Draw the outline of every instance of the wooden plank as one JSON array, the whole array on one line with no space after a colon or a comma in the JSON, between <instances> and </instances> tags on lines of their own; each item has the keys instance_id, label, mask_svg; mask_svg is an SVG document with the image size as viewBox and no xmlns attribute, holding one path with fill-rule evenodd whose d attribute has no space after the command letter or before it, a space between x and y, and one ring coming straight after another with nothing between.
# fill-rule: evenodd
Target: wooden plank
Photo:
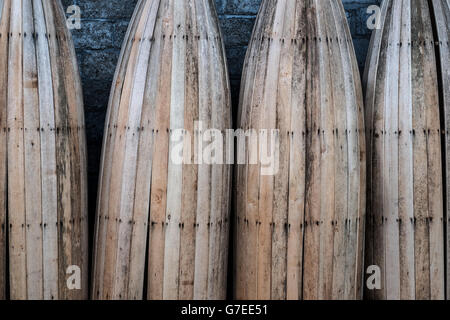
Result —
<instances>
[{"instance_id":1,"label":"wooden plank","mask_svg":"<svg viewBox=\"0 0 450 320\"><path fill-rule=\"evenodd\" d=\"M258 290L258 269L257 254L259 242L257 234L257 228L259 208L260 169L259 162L255 164L251 162L255 155L258 155L260 150L259 145L255 147L252 139L247 142L246 156L245 160L252 163L245 169L245 197L246 201L243 205L245 206L245 229L243 235L248 236L248 243L245 243L245 250L242 257L248 261L243 268L245 276L244 281L246 283L245 294L245 299L257 299L261 296ZM261 104L263 92L263 86L261 85L256 87L249 103L250 112L248 124L242 122L241 127L248 130L257 136L259 128L261 128L262 116ZM264 59L258 57L256 62L255 83L261 83L266 76L266 67ZM261 48L262 56L265 58L268 53L268 49L270 42L264 33ZM247 239L244 238L237 241L240 243ZM244 263L242 261L237 263Z\"/></svg>"},{"instance_id":2,"label":"wooden plank","mask_svg":"<svg viewBox=\"0 0 450 320\"><path fill-rule=\"evenodd\" d=\"M219 255L218 259L219 267L216 273L218 276L218 284L216 287L216 294L214 299L225 300L228 296L228 291L229 283L228 276L233 277L228 273L229 267L230 221L232 210L232 183L234 183L232 177L234 166L232 166L233 162L230 158L234 150L234 144L230 145L226 143L225 148L226 152L225 157L226 158L222 173L224 177L222 188L222 200L221 212L218 231L221 235L220 240ZM224 92L219 94L223 99L222 104L222 108L218 115L218 120L223 119L222 128L222 134L225 130L225 134L234 127L234 118L230 109L232 105L231 90L225 46L225 42L220 27L220 23L214 3L212 3L213 7L211 17L212 21L211 25L216 33L216 44L219 63L216 66L217 70L220 70L220 76L222 87ZM219 65L224 67L219 69Z\"/></svg>"},{"instance_id":3,"label":"wooden plank","mask_svg":"<svg viewBox=\"0 0 450 320\"><path fill-rule=\"evenodd\" d=\"M49 45L44 35L47 34L47 29L45 24L44 11L42 4L38 3L33 7L36 14L35 24L34 28L37 35L36 40L36 58L38 62L39 112L39 117L40 143L41 147L42 199L43 253L44 259L43 263L44 275L43 287L45 299L58 299L59 295L58 284L59 273L58 268L58 238L57 234L58 224L57 216L56 163L56 148L55 133L49 130L55 128L54 101L52 71L51 67ZM54 80L58 81L59 77Z\"/></svg>"},{"instance_id":4,"label":"wooden plank","mask_svg":"<svg viewBox=\"0 0 450 320\"><path fill-rule=\"evenodd\" d=\"M349 161L349 171L350 175L349 182L349 190L358 190L358 193L350 193L349 202L350 209L348 219L350 223L350 230L348 239L348 243L352 244L347 251L347 269L346 273L347 281L345 299L362 299L363 273L363 265L365 230L366 190L366 151L364 135L365 124L364 123L364 118L363 96L361 88L361 84L355 51L354 52L349 25L346 22L346 14L342 3L337 3L333 2L334 6L339 14L336 14L341 22L338 26L341 28L341 32L346 34L346 41L339 41L342 52L344 69L351 69L353 76L344 72L346 86L346 100L351 102L346 104L347 110L348 126L347 131L348 135Z\"/></svg>"},{"instance_id":5,"label":"wooden plank","mask_svg":"<svg viewBox=\"0 0 450 320\"><path fill-rule=\"evenodd\" d=\"M72 249L76 252L76 264L81 268L81 289L75 292L74 299L87 299L89 296L89 286L88 282L89 276L89 240L88 235L89 231L88 220L88 199L87 146L85 127L85 121L82 89L81 80L75 49L70 31L66 28L65 19L60 19L58 24L59 28L63 33L63 37L57 37L63 42L67 59L72 63L65 64L67 76L66 79L66 89L70 94L70 113L72 141L71 145L73 149L72 160L75 165L73 175L77 182L72 184L72 204L76 209L75 224L76 228L76 232L73 236L74 245ZM59 12L60 17L65 17L64 9L61 2L54 3L55 12Z\"/></svg>"},{"instance_id":6,"label":"wooden plank","mask_svg":"<svg viewBox=\"0 0 450 320\"><path fill-rule=\"evenodd\" d=\"M22 41L23 30L22 21L22 2L14 1L11 4L10 30L9 28L10 36L8 75L7 123L8 129L8 197L8 210L9 232L9 259L10 281L10 298L14 300L23 299L27 299L26 266L25 196L24 191L25 184L24 167L23 122L23 75L22 56L23 52Z\"/></svg>"},{"instance_id":7,"label":"wooden plank","mask_svg":"<svg viewBox=\"0 0 450 320\"><path fill-rule=\"evenodd\" d=\"M373 151L378 140L375 124L375 108L373 108L376 97L378 64L379 59L382 53L379 47L383 44L382 37L385 31L385 27L386 11L392 3L388 1L383 1L380 13L380 28L373 31L365 66L363 82L363 87L365 94L366 110L365 114L367 159L370 165L367 166L367 194L372 195L367 198L365 255L365 261L367 265L371 265L375 263L376 259L379 255L375 254L376 232L375 225L381 220L373 209L373 201L375 201L376 190L378 185L376 175L374 175L375 169L379 162L374 160L378 158ZM365 297L373 299L376 293L374 290L368 290L365 286ZM382 273L382 280L384 278ZM383 269L380 270L383 273Z\"/></svg>"},{"instance_id":8,"label":"wooden plank","mask_svg":"<svg viewBox=\"0 0 450 320\"><path fill-rule=\"evenodd\" d=\"M194 295L195 267L191 263L193 255L195 257L195 244L197 196L197 180L198 170L197 166L193 165L194 157L193 153L188 157L187 150L194 150L195 144L191 137L194 130L194 122L198 117L198 109L197 107L199 99L198 84L198 45L194 38L187 38L185 63L186 69L186 82L192 84L189 86L185 86L185 103L186 107L184 111L184 130L186 130L184 145L187 163L183 167L183 179L182 183L183 187L182 195L181 230L180 241L179 296L180 299L193 299ZM186 24L191 25L194 34L197 34L198 30L195 4L193 0L189 0L189 5L193 10L186 10Z\"/></svg>"},{"instance_id":9,"label":"wooden plank","mask_svg":"<svg viewBox=\"0 0 450 320\"><path fill-rule=\"evenodd\" d=\"M429 256L430 290L428 299L435 300L441 300L445 299L445 267L444 231L443 194L441 141L440 116L438 77L434 37L429 3L423 1L421 9L422 18L424 22L424 28L425 44L423 50L424 57L423 61L424 65L423 70L424 74L425 92L424 102L426 107L425 123L428 163L427 173L428 195L428 220L427 224L429 235Z\"/></svg>"},{"instance_id":10,"label":"wooden plank","mask_svg":"<svg viewBox=\"0 0 450 320\"><path fill-rule=\"evenodd\" d=\"M320 223L320 168L321 138L320 118L321 108L317 108L320 104L321 91L320 84L321 75L320 70L319 53L317 48L318 32L318 19L316 11L315 0L307 9L307 26L308 34L306 39L308 54L307 58L308 66L307 82L308 92L306 93L307 145L305 150L307 159L306 178L305 232L304 239L304 269L303 299L308 300L317 300L319 297L319 287L318 289L319 277Z\"/></svg>"},{"instance_id":11,"label":"wooden plank","mask_svg":"<svg viewBox=\"0 0 450 320\"><path fill-rule=\"evenodd\" d=\"M428 39L427 34L424 34L424 29L421 4L415 1L412 5L412 33L411 40L413 44L412 53L412 73L415 81L412 83L413 91L413 98L412 102L413 110L413 128L415 128L414 151L414 199L415 219L416 223L415 230L415 243L416 299L422 300L428 298L430 293L429 244L429 231L427 223L429 218L427 175L428 164L427 145L425 132L426 128L425 94L424 69L423 58L424 60L422 43Z\"/></svg>"},{"instance_id":12,"label":"wooden plank","mask_svg":"<svg viewBox=\"0 0 450 320\"><path fill-rule=\"evenodd\" d=\"M368 243L373 246L373 250L367 249L373 252L373 260L368 260L371 265L378 265L381 269L381 279L383 287L385 287L385 231L385 216L382 208L376 204L384 202L384 189L383 185L384 163L385 159L383 151L385 147L384 131L385 123L385 112L384 103L385 99L386 79L387 66L384 62L387 56L388 40L389 28L384 26L389 26L392 19L391 14L386 17L382 17L384 24L382 30L383 37L380 36L380 48L377 55L373 57L379 61L384 61L377 68L372 77L368 79L368 83L371 83L373 89L366 90L373 90L373 102L367 101L368 111L365 116L373 116L366 121L371 136L370 148L371 158L369 163L369 167L371 172L371 193L368 201L371 206L369 213L372 217L373 238L368 236ZM379 298L383 298L387 295L385 290L379 290L372 293ZM389 12L392 10L393 2L388 1L384 12Z\"/></svg>"},{"instance_id":13,"label":"wooden plank","mask_svg":"<svg viewBox=\"0 0 450 320\"><path fill-rule=\"evenodd\" d=\"M167 202L166 215L165 253L164 260L163 298L171 300L178 299L179 277L180 240L181 220L182 188L183 164L173 163L172 156L174 147L178 141L174 141L170 138L169 147L168 176L167 179L167 198L170 200ZM173 9L174 14L173 19L174 28L173 32L171 88L170 107L170 122L169 126L170 132L184 128L184 118L185 94L181 94L185 92L185 65L186 43L182 36L186 33L185 12L186 8L183 0L174 0Z\"/></svg>"},{"instance_id":14,"label":"wooden plank","mask_svg":"<svg viewBox=\"0 0 450 320\"><path fill-rule=\"evenodd\" d=\"M60 279L66 279L65 271L68 266L74 265L75 257L75 252L72 251L72 234L76 231L73 222L74 209L72 206L72 183L76 183L76 177L72 176L73 164L71 161L70 133L69 104L69 93L65 90L60 92L55 85L54 90L55 94L54 119L54 127L46 123L44 129L50 138L55 134L56 148L56 172L60 174L56 175L57 205L58 239L59 240L58 253L58 270ZM43 3L45 18L47 25L46 38L50 40L49 45L50 61L55 69L51 71L57 74L58 81L54 81L54 84L65 87L65 68L62 62L57 57L64 57L63 47L58 43L51 43L51 36L57 28L58 21L49 7L48 3ZM71 292L67 290L67 286L63 281L59 281L59 299L70 299Z\"/></svg>"},{"instance_id":15,"label":"wooden plank","mask_svg":"<svg viewBox=\"0 0 450 320\"><path fill-rule=\"evenodd\" d=\"M8 61L9 21L10 1L2 1L0 3L0 70L5 70L0 77L0 105L7 106ZM0 184L0 300L6 299L6 286L7 280L6 267L8 262L6 257L7 247L7 183ZM3 181L7 181L7 107L0 108L0 179Z\"/></svg>"},{"instance_id":16,"label":"wooden plank","mask_svg":"<svg viewBox=\"0 0 450 320\"><path fill-rule=\"evenodd\" d=\"M407 199L413 199L413 156L412 135L408 134L413 130L412 124L411 95L411 52L408 45L404 45L400 47L400 60L405 62L400 65L399 76L399 96L403 98L399 100L398 110L399 116L399 125L398 129L399 135L399 161L402 165L398 167L399 183L399 228L399 238L400 251L399 256L401 268L400 269L400 299L405 300L410 300L415 298L415 282L414 277L415 273L414 254L414 231L412 222L414 217L413 203ZM406 41L411 33L411 7L403 3L402 13L401 42Z\"/></svg>"},{"instance_id":17,"label":"wooden plank","mask_svg":"<svg viewBox=\"0 0 450 320\"><path fill-rule=\"evenodd\" d=\"M332 10L323 10L322 5L328 6L332 4L317 1L318 25L318 50L320 58L320 85L321 91L320 102L321 110L319 123L321 151L320 160L320 187L321 191L320 198L320 209L319 230L320 234L319 255L319 268L318 299L322 300L331 299L332 295L333 277L333 259L334 247L333 249L334 238L332 222L335 217L335 185L334 181L335 165L335 147L333 131L335 120L335 111L332 74L330 65L333 55L329 50L328 44L325 40L329 38L328 25L321 23L332 17ZM335 68L332 73L339 74L340 70Z\"/></svg>"},{"instance_id":18,"label":"wooden plank","mask_svg":"<svg viewBox=\"0 0 450 320\"><path fill-rule=\"evenodd\" d=\"M211 205L212 186L211 185L211 166L205 163L205 159L201 159L197 156L198 164L197 214L196 219L196 245L194 261L195 265L194 277L195 281L194 286L194 299L206 299L208 291L208 262L210 258L210 240L209 236ZM199 95L198 114L199 123L194 134L196 141L202 140L206 130L212 128L211 122L212 104L212 97L210 93L210 84L212 77L210 72L211 68L209 61L210 51L212 50L208 43L207 36L209 35L207 31L207 24L198 22L207 20L207 14L205 6L203 2L195 2L198 24L197 22L199 39L198 44L199 55L198 84ZM197 149L205 146L197 144ZM203 148L198 152L203 153Z\"/></svg>"},{"instance_id":19,"label":"wooden plank","mask_svg":"<svg viewBox=\"0 0 450 320\"><path fill-rule=\"evenodd\" d=\"M218 19L213 2L204 2L205 11L211 13L206 15L206 25L210 28L208 39L213 42L210 52L210 59L216 59L217 63L211 64L211 89L210 93L212 98L211 113L211 138L214 144L211 151L211 190L211 206L209 232L209 240L210 238L208 269L208 290L206 294L206 299L211 300L226 299L227 277L228 243L229 239L228 234L229 230L227 220L229 219L230 187L229 171L230 166L226 164L225 159L227 148L225 138L225 130L231 127L231 113L229 109L231 102L229 87L228 71L226 65L224 44L221 37Z\"/></svg>"},{"instance_id":20,"label":"wooden plank","mask_svg":"<svg viewBox=\"0 0 450 320\"><path fill-rule=\"evenodd\" d=\"M168 129L170 124L169 111L165 108L157 108L155 117L156 121L156 128L155 147L153 163L153 169L151 193L150 218L151 227L148 251L148 292L147 296L149 300L163 299L163 292L165 236L166 213L167 199L167 169L169 157L169 140ZM165 106L170 105L171 90L170 81L170 76L172 73L172 42L169 38L173 31L172 15L173 9L169 3L165 2L163 6L163 11L162 15L168 18L169 23L163 25L162 48L160 60L160 68L161 68L158 88L165 88L165 90L158 91L157 106Z\"/></svg>"},{"instance_id":21,"label":"wooden plank","mask_svg":"<svg viewBox=\"0 0 450 320\"><path fill-rule=\"evenodd\" d=\"M72 250L72 237L75 227L73 221L74 208L72 206L72 183L76 183L76 177L72 175L73 165L71 161L70 130L69 92L66 90L59 90L60 86L66 89L65 71L65 67L59 57L64 57L63 47L60 43L52 41L52 34L55 35L58 28L58 20L53 8L49 2L42 3L43 11L43 23L46 23L45 37L48 43L50 59L50 63L53 69L47 68L55 78L53 79L54 104L50 110L49 122L45 123L41 128L41 132L52 141L55 140L56 176L56 198L57 216L53 212L52 219L57 219L58 229L58 266L59 280L58 287L59 292L58 299L71 299L71 294L63 280L67 276L65 271L69 266L74 265L75 254ZM50 87L50 82L45 86Z\"/></svg>"},{"instance_id":22,"label":"wooden plank","mask_svg":"<svg viewBox=\"0 0 450 320\"><path fill-rule=\"evenodd\" d=\"M258 213L256 217L257 234L258 244L256 249L257 255L257 285L258 299L268 300L273 298L271 289L275 289L272 284L272 268L278 252L271 250L279 243L274 243L273 238L276 233L274 223L274 187L274 174L263 174L266 164L262 163L262 157L266 157L272 146L272 129L276 128L277 116L277 103L278 93L271 90L278 87L280 69L280 63L285 14L287 2L282 0L274 9L272 16L273 21L266 35L270 38L265 69L265 80L262 86L261 116L259 125L254 129L258 130L259 138L259 172L257 173L259 177ZM281 132L280 135L287 135L287 132ZM281 269L277 272L283 272Z\"/></svg>"},{"instance_id":23,"label":"wooden plank","mask_svg":"<svg viewBox=\"0 0 450 320\"><path fill-rule=\"evenodd\" d=\"M385 117L383 132L384 144L384 164L383 171L387 178L383 182L383 212L384 218L385 237L388 239L385 244L385 284L387 293L386 298L387 300L399 299L400 295L399 235L398 218L398 170L399 166L398 159L398 104L399 100L398 85L399 81L398 77L400 65L399 57L400 29L400 24L401 20L396 19L392 19L389 26L390 32L388 40L389 44L387 51L388 60L386 62L386 73L388 76L385 86L385 90L386 94L384 99ZM393 3L392 14L394 17L401 16L402 3L398 1Z\"/></svg>"},{"instance_id":24,"label":"wooden plank","mask_svg":"<svg viewBox=\"0 0 450 320\"><path fill-rule=\"evenodd\" d=\"M330 74L330 82L333 87L326 96L330 100L332 115L328 115L331 120L331 125L328 123L321 127L328 128L323 135L327 135L328 145L331 138L333 146L325 146L334 153L333 168L328 168L328 177L323 177L327 183L333 184L329 189L330 198L334 199L333 207L329 209L329 216L324 223L326 228L332 228L332 233L329 240L332 242L324 245L330 249L329 255L334 259L327 267L331 275L326 294L329 299L344 299L346 288L346 238L346 223L348 208L348 197L349 183L347 178L348 172L348 147L346 142L347 138L346 132L348 127L347 112L346 107L339 102L346 99L345 91L341 89L348 80L345 77L345 67L344 63L346 55L341 53L341 48L342 44L338 41L340 33L343 27L340 21L340 12L333 4L329 4L334 9L327 13L327 19L335 22L325 27L327 32L324 37L329 53L330 57L326 66L326 72ZM341 212L341 216L335 214Z\"/></svg>"},{"instance_id":25,"label":"wooden plank","mask_svg":"<svg viewBox=\"0 0 450 320\"><path fill-rule=\"evenodd\" d=\"M291 134L290 140L289 173L288 231L287 250L286 300L298 300L302 298L302 291L303 243L305 196L305 183L306 161L304 151L306 147L305 135L306 129L305 102L305 96L303 93L306 89L306 70L304 69L306 56L306 46L300 45L301 39L305 38L305 17L306 11L305 4L301 2L297 2L295 12L299 15L300 19L296 19L295 23L295 27L293 35L294 57L301 57L298 59L293 59L292 71L291 106L290 128Z\"/></svg>"},{"instance_id":26,"label":"wooden plank","mask_svg":"<svg viewBox=\"0 0 450 320\"><path fill-rule=\"evenodd\" d=\"M65 142L67 143L65 147L70 162L70 179L67 186L70 202L70 212L67 216L66 222L70 227L70 232L67 236L67 250L70 254L70 261L65 265L59 266L63 274L62 279L67 279L67 269L71 266L76 266L80 268L80 288L76 290L70 289L67 285L66 281L62 281L60 299L87 299L88 295L87 270L87 222L86 218L87 212L86 163L86 157L82 155L85 148L84 117L81 84L73 45L70 33L66 26L65 13L60 2L51 2L52 6L46 6L46 19L49 36L49 44L58 48L58 55L62 61L69 61L69 63L60 63L60 69L62 73L63 84L66 94L66 108L59 108L61 118L65 117L66 128L60 131L61 136L66 134ZM51 29L52 19L53 17L55 29ZM66 225L62 225L63 229L69 229ZM58 125L56 131L58 137Z\"/></svg>"},{"instance_id":27,"label":"wooden plank","mask_svg":"<svg viewBox=\"0 0 450 320\"><path fill-rule=\"evenodd\" d=\"M291 1L287 1L284 8L284 14L281 34L286 35L286 39L282 37L281 44L279 61L278 84L278 93L276 97L276 109L275 120L276 126L280 130L275 136L271 129L267 131L267 149L266 154L270 154L273 147L272 142L275 142L278 146L273 150L278 150L281 157L276 159L278 165L272 165L272 169L277 171L273 179L272 248L272 254L271 277L272 280L271 299L278 300L285 300L287 297L286 281L287 277L288 251L287 253L289 225L288 222L289 199L290 150L293 132L291 130L292 122L291 118L292 110L292 83L294 51L294 44L288 39L293 39L295 32L296 24L295 17L297 8L297 4ZM276 140L272 140L273 135ZM272 128L269 125L267 129Z\"/></svg>"},{"instance_id":28,"label":"wooden plank","mask_svg":"<svg viewBox=\"0 0 450 320\"><path fill-rule=\"evenodd\" d=\"M438 42L439 46L437 49L440 57L440 78L441 84L440 88L441 94L441 116L444 120L445 146L445 165L446 171L445 175L446 179L446 192L445 199L447 212L446 231L447 237L446 241L447 255L446 267L447 273L446 279L450 279L450 260L449 256L450 252L450 227L450 216L449 212L450 208L450 191L449 187L450 175L450 142L449 138L450 114L450 69L449 65L450 57L449 43L450 33L450 29L449 25L450 19L450 3L445 0L440 1L433 1L432 6L437 32L437 36L435 33L435 38ZM450 299L450 281L447 280L446 293L447 299Z\"/></svg>"},{"instance_id":29,"label":"wooden plank","mask_svg":"<svg viewBox=\"0 0 450 320\"><path fill-rule=\"evenodd\" d=\"M36 61L36 53L34 41L32 36L34 32L33 19L33 10L31 0L27 0L23 2L23 30L24 34L23 43L23 76L24 90L23 94L24 98L24 125L25 179L26 183L24 192L25 196L26 228L27 274L28 298L34 300L42 300L43 296L43 245L41 201L41 179L40 138L39 132L35 128L40 128L39 117L39 107L35 104L38 100L38 75Z\"/></svg>"}]
</instances>

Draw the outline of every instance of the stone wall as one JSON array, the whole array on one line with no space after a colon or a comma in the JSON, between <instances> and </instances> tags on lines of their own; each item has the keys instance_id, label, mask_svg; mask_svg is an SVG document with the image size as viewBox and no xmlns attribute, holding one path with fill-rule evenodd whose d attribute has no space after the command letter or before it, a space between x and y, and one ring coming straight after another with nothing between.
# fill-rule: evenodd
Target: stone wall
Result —
<instances>
[{"instance_id":1,"label":"stone wall","mask_svg":"<svg viewBox=\"0 0 450 320\"><path fill-rule=\"evenodd\" d=\"M92 216L95 205L99 163L102 141L104 121L109 95L112 80L124 35L137 0L62 0L65 9L71 5L78 5L81 10L81 29L72 31L79 61L84 93L89 159L89 166L90 208ZM247 44L252 32L253 25L261 0L216 0L216 6L220 20L225 41L229 65L234 109L237 103L241 72ZM379 4L380 0L343 0L354 40L356 52L361 70L364 64L371 31L367 28L366 22L368 18L367 9L369 5Z\"/></svg>"}]
</instances>

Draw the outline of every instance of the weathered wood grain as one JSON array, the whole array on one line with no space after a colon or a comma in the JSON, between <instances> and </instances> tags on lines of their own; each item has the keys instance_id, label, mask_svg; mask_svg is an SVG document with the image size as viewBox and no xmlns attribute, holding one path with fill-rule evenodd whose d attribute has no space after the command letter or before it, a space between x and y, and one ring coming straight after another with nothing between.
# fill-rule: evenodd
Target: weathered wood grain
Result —
<instances>
[{"instance_id":1,"label":"weathered wood grain","mask_svg":"<svg viewBox=\"0 0 450 320\"><path fill-rule=\"evenodd\" d=\"M145 291L148 299L224 299L226 295L226 277L228 254L228 237L230 204L231 168L227 165L194 162L194 140L185 139L182 149L187 159L189 146L192 152L188 159L192 164L174 162L171 155L179 148L179 141L170 138L177 129L181 129L197 140L206 129L216 129L223 133L231 126L231 102L225 56L213 0L142 0L138 3L127 33L117 68L108 110L104 141L97 213L92 295L96 299L142 299ZM202 128L198 128L197 121L202 121Z\"/></svg>"},{"instance_id":2,"label":"weathered wood grain","mask_svg":"<svg viewBox=\"0 0 450 320\"><path fill-rule=\"evenodd\" d=\"M449 4L448 0L424 1L402 1L384 0L381 14L381 28L373 32L364 79L366 97L366 131L368 154L368 186L366 266L377 265L382 269L382 290L366 290L366 297L373 299L445 299L445 276L444 189L441 138L441 117L448 115L448 68L439 67L449 63L448 39L449 31Z\"/></svg>"},{"instance_id":3,"label":"weathered wood grain","mask_svg":"<svg viewBox=\"0 0 450 320\"><path fill-rule=\"evenodd\" d=\"M6 272L7 260L7 185L7 131L4 129L7 127L6 123L7 113L5 108L7 101L7 87L8 83L4 74L0 78L0 180L4 182L0 184L0 301L6 298L6 288L7 276ZM0 43L2 43L4 37L8 34L9 22L9 15L5 15L4 12L9 12L10 8L10 3L4 3L4 0L0 0ZM7 70L8 66L8 48L4 45L0 45L0 70Z\"/></svg>"},{"instance_id":4,"label":"weathered wood grain","mask_svg":"<svg viewBox=\"0 0 450 320\"><path fill-rule=\"evenodd\" d=\"M1 0L0 5L0 117L1 124L0 161L0 175L4 181L0 190L0 222L2 226L0 237L1 258L0 275L0 297L4 297L5 283L5 258L9 259L9 275L10 297L14 299L86 299L88 295L88 277L87 183L85 134L81 84L73 45L60 1L24 0ZM81 269L81 289L68 289L66 269L74 265ZM5 237L7 217L9 237L7 243ZM5 253L6 242L9 246L9 257Z\"/></svg>"},{"instance_id":5,"label":"weathered wood grain","mask_svg":"<svg viewBox=\"0 0 450 320\"><path fill-rule=\"evenodd\" d=\"M238 299L360 299L362 295L362 274L365 204L365 148L362 91L352 42L342 4L338 1L310 0L264 0L261 6L245 61L237 125L244 130L279 130L275 138L279 169L274 175L262 175L262 163L239 165L236 174L235 295ZM251 151L246 149L246 159L251 158ZM264 149L260 140L258 147Z\"/></svg>"},{"instance_id":6,"label":"weathered wood grain","mask_svg":"<svg viewBox=\"0 0 450 320\"><path fill-rule=\"evenodd\" d=\"M445 174L446 188L445 200L446 206L446 216L447 220L446 227L446 237L447 260L446 264L447 268L446 287L447 299L450 299L450 224L450 191L449 187L450 183L450 49L449 45L450 37L450 1L440 0L442 1L432 1L432 15L434 18L436 49L439 55L438 65L440 74L440 100L442 116L444 122L445 140L445 166L446 170Z\"/></svg>"}]
</instances>

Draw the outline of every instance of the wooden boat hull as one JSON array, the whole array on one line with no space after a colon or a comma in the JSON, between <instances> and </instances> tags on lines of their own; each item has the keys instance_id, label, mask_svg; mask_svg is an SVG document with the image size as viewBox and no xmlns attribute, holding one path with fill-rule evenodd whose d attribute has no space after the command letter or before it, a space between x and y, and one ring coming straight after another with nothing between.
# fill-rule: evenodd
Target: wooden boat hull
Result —
<instances>
[{"instance_id":1,"label":"wooden boat hull","mask_svg":"<svg viewBox=\"0 0 450 320\"><path fill-rule=\"evenodd\" d=\"M261 175L260 165L251 164L239 165L236 176L235 295L236 299L361 299L362 293L365 198L365 143L361 84L352 42L341 1L308 1L264 0L262 4L247 54L242 81L239 115L239 126L244 130L278 129L279 169L275 175Z\"/></svg>"},{"instance_id":2,"label":"wooden boat hull","mask_svg":"<svg viewBox=\"0 0 450 320\"><path fill-rule=\"evenodd\" d=\"M170 134L181 128L193 136L199 133L195 121L202 121L203 129L212 128L223 130L231 127L231 110L228 77L224 51L213 1L185 0L140 0L138 4L128 30L114 80L107 117L98 200L92 293L95 299L142 299L145 287L148 299L225 299L226 289L230 191L230 166L220 165L174 163L171 157L174 145Z\"/></svg>"},{"instance_id":3,"label":"wooden boat hull","mask_svg":"<svg viewBox=\"0 0 450 320\"><path fill-rule=\"evenodd\" d=\"M88 256L86 151L82 94L75 53L60 1L0 0L0 119L1 123L0 142L0 180L4 182L0 188L0 291L4 299L7 278L9 278L9 295L11 299L86 299L88 295ZM5 274L5 264L9 262L9 275ZM5 247L9 245L8 256Z\"/></svg>"},{"instance_id":4,"label":"wooden boat hull","mask_svg":"<svg viewBox=\"0 0 450 320\"><path fill-rule=\"evenodd\" d=\"M366 257L366 266L377 265L381 270L381 290L367 290L366 297L373 299L445 299L445 273L444 196L441 140L442 134L440 107L445 102L446 122L448 128L449 78L448 69L449 2L445 0L429 1L398 1L384 0L381 14L381 28L373 33L365 74L367 142L368 158L368 195ZM440 101L439 82L444 84L441 88L444 93L445 101ZM442 59L440 63L447 68L439 68L439 51ZM441 43L438 39L437 29Z\"/></svg>"}]
</instances>

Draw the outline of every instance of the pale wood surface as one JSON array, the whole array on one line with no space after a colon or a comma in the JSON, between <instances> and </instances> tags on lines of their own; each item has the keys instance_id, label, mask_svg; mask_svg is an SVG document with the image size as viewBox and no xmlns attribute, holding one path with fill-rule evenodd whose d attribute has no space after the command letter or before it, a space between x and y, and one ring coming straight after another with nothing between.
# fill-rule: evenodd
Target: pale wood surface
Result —
<instances>
[{"instance_id":1,"label":"pale wood surface","mask_svg":"<svg viewBox=\"0 0 450 320\"><path fill-rule=\"evenodd\" d=\"M235 294L236 299L358 299L362 297L365 196L365 143L361 84L352 42L342 4L336 1L312 0L308 1L266 0L262 2L246 58L242 80L238 126L243 129L278 129L279 172L272 176L261 175L260 165L238 165L236 175Z\"/></svg>"},{"instance_id":2,"label":"pale wood surface","mask_svg":"<svg viewBox=\"0 0 450 320\"><path fill-rule=\"evenodd\" d=\"M74 48L60 1L4 0L0 2L0 102L2 129L0 148L1 159L0 176L8 178L0 191L1 223L0 243L2 252L0 272L0 288L3 295L5 286L4 263L5 253L5 216L7 215L9 231L9 270L10 298L15 299L86 299L88 295L87 173L86 146L84 128L84 116L81 85ZM78 266L81 270L81 290L68 290L66 270L71 266Z\"/></svg>"},{"instance_id":3,"label":"pale wood surface","mask_svg":"<svg viewBox=\"0 0 450 320\"><path fill-rule=\"evenodd\" d=\"M178 143L171 140L171 133L178 129L185 129L193 139L198 137L195 121L202 121L204 129L217 129L223 132L231 127L231 105L228 76L223 46L213 0L142 0L138 3L127 33L117 68L108 110L103 151L96 224L92 294L94 299L142 299L145 291L148 299L222 299L226 297L231 174L231 167L227 165L191 164L175 164L170 155ZM193 149L190 161L194 161L194 141L186 140L183 147Z\"/></svg>"},{"instance_id":4,"label":"pale wood surface","mask_svg":"<svg viewBox=\"0 0 450 320\"><path fill-rule=\"evenodd\" d=\"M435 26L437 33L437 40L438 45L437 49L440 57L440 92L441 110L443 111L445 138L445 157L446 161L445 165L446 169L445 175L446 183L446 192L445 199L447 211L447 226L446 233L447 237L446 241L447 255L447 286L446 284L447 299L450 299L450 232L450 191L449 187L450 177L450 95L450 50L449 46L450 34L450 0L442 0L440 1L433 1L433 10L435 21Z\"/></svg>"},{"instance_id":5,"label":"pale wood surface","mask_svg":"<svg viewBox=\"0 0 450 320\"><path fill-rule=\"evenodd\" d=\"M7 195L7 144L7 112L5 107L7 103L7 92L8 82L6 77L3 74L0 78L0 180L4 182L0 184L0 299L5 300L7 275L6 274L7 259L6 255L7 251ZM5 3L4 0L0 0L0 44L0 70L7 70L8 66L8 46L3 45L3 38L6 37L9 31L9 21L10 15L4 13L10 11L10 3Z\"/></svg>"},{"instance_id":6,"label":"pale wood surface","mask_svg":"<svg viewBox=\"0 0 450 320\"><path fill-rule=\"evenodd\" d=\"M438 68L437 59L440 53L441 64L448 64L448 40L440 44L438 50L435 42L434 25L442 39L448 39L448 20L449 4L448 0L426 1L400 1L384 0L381 17L381 29L374 31L365 72L367 144L368 152L368 192L366 266L377 265L382 269L382 290L366 290L366 297L373 299L445 299L445 256L443 190L440 106L438 79L442 76L444 95L448 88L448 71L440 72L447 69Z\"/></svg>"}]
</instances>

